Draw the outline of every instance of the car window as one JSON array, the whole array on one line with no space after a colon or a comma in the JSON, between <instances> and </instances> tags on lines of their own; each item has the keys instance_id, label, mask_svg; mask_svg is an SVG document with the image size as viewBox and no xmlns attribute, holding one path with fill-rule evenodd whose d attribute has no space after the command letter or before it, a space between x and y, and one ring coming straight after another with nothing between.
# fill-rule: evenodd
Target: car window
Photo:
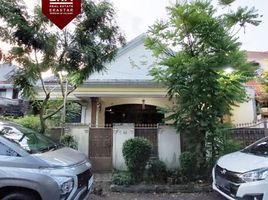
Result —
<instances>
[{"instance_id":1,"label":"car window","mask_svg":"<svg viewBox=\"0 0 268 200\"><path fill-rule=\"evenodd\" d=\"M16 152L10 148L6 146L6 145L1 142L0 143L0 155L7 156L17 157L20 156L16 153L18 152Z\"/></svg>"},{"instance_id":2,"label":"car window","mask_svg":"<svg viewBox=\"0 0 268 200\"><path fill-rule=\"evenodd\" d=\"M47 137L32 130L22 127L23 126L4 124L0 124L0 136L1 136L10 141L18 145L25 150L30 153L38 153L45 152L50 150L54 150L59 147L59 145L51 140Z\"/></svg>"},{"instance_id":3,"label":"car window","mask_svg":"<svg viewBox=\"0 0 268 200\"><path fill-rule=\"evenodd\" d=\"M247 153L256 154L254 155L268 156L268 138L266 138L264 139L259 141L248 147L243 150L243 152Z\"/></svg>"}]
</instances>

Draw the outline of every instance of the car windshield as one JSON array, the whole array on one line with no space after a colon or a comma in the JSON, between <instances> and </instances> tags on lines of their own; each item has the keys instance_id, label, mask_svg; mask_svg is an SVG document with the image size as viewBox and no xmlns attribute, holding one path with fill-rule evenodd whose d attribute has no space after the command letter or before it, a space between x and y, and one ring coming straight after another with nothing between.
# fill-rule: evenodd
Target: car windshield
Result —
<instances>
[{"instance_id":1,"label":"car windshield","mask_svg":"<svg viewBox=\"0 0 268 200\"><path fill-rule=\"evenodd\" d=\"M1 124L0 122L0 136L1 136L14 143L18 145L22 148L28 152L32 154L55 150L56 149L60 147L62 145L57 144L47 137L41 134L30 129L25 128L21 126L12 124Z\"/></svg>"},{"instance_id":2,"label":"car windshield","mask_svg":"<svg viewBox=\"0 0 268 200\"><path fill-rule=\"evenodd\" d=\"M265 139L262 139L251 145L242 150L242 152L247 153L248 153L261 156L268 156L268 138L263 138Z\"/></svg>"}]
</instances>

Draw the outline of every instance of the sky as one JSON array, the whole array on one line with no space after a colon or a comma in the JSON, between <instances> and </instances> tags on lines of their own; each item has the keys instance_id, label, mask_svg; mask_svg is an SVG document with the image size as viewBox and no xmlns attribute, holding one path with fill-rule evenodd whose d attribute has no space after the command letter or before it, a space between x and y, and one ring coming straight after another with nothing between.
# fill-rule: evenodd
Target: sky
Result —
<instances>
[{"instance_id":1,"label":"sky","mask_svg":"<svg viewBox=\"0 0 268 200\"><path fill-rule=\"evenodd\" d=\"M109 0L113 4L116 11L116 19L118 24L125 35L127 40L128 41L143 33L147 31L149 26L153 25L157 20L164 20L168 18L167 13L165 8L175 2L177 0ZM263 17L261 18L262 22L258 27L248 25L244 34L243 30L240 35L240 41L242 44L242 49L250 51L268 51L268 38L267 40L268 32L268 0L237 0L231 8L235 8L239 6L246 7L244 6L252 7L254 6ZM34 2L38 2L40 0L24 0L29 8L33 8Z\"/></svg>"}]
</instances>

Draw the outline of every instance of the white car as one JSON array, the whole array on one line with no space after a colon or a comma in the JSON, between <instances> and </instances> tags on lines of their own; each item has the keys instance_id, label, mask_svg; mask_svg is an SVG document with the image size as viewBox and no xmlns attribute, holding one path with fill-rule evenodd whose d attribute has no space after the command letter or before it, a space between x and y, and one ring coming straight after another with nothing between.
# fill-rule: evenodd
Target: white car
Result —
<instances>
[{"instance_id":1,"label":"white car","mask_svg":"<svg viewBox=\"0 0 268 200\"><path fill-rule=\"evenodd\" d=\"M268 200L268 137L265 137L242 150L237 152L232 153L221 157L217 162L213 169L212 175L213 177L213 189L228 199L233 200Z\"/></svg>"}]
</instances>

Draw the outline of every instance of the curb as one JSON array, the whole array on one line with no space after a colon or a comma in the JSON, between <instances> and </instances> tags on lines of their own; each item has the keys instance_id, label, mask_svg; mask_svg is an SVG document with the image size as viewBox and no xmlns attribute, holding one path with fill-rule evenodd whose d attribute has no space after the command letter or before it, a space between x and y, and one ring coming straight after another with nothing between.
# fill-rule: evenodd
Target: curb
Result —
<instances>
[{"instance_id":1,"label":"curb","mask_svg":"<svg viewBox=\"0 0 268 200\"><path fill-rule=\"evenodd\" d=\"M206 192L210 192L213 190L212 189L210 185L197 185L190 184L186 185L132 185L128 186L116 185L112 185L110 186L110 190L113 192L132 193L195 193Z\"/></svg>"}]
</instances>

